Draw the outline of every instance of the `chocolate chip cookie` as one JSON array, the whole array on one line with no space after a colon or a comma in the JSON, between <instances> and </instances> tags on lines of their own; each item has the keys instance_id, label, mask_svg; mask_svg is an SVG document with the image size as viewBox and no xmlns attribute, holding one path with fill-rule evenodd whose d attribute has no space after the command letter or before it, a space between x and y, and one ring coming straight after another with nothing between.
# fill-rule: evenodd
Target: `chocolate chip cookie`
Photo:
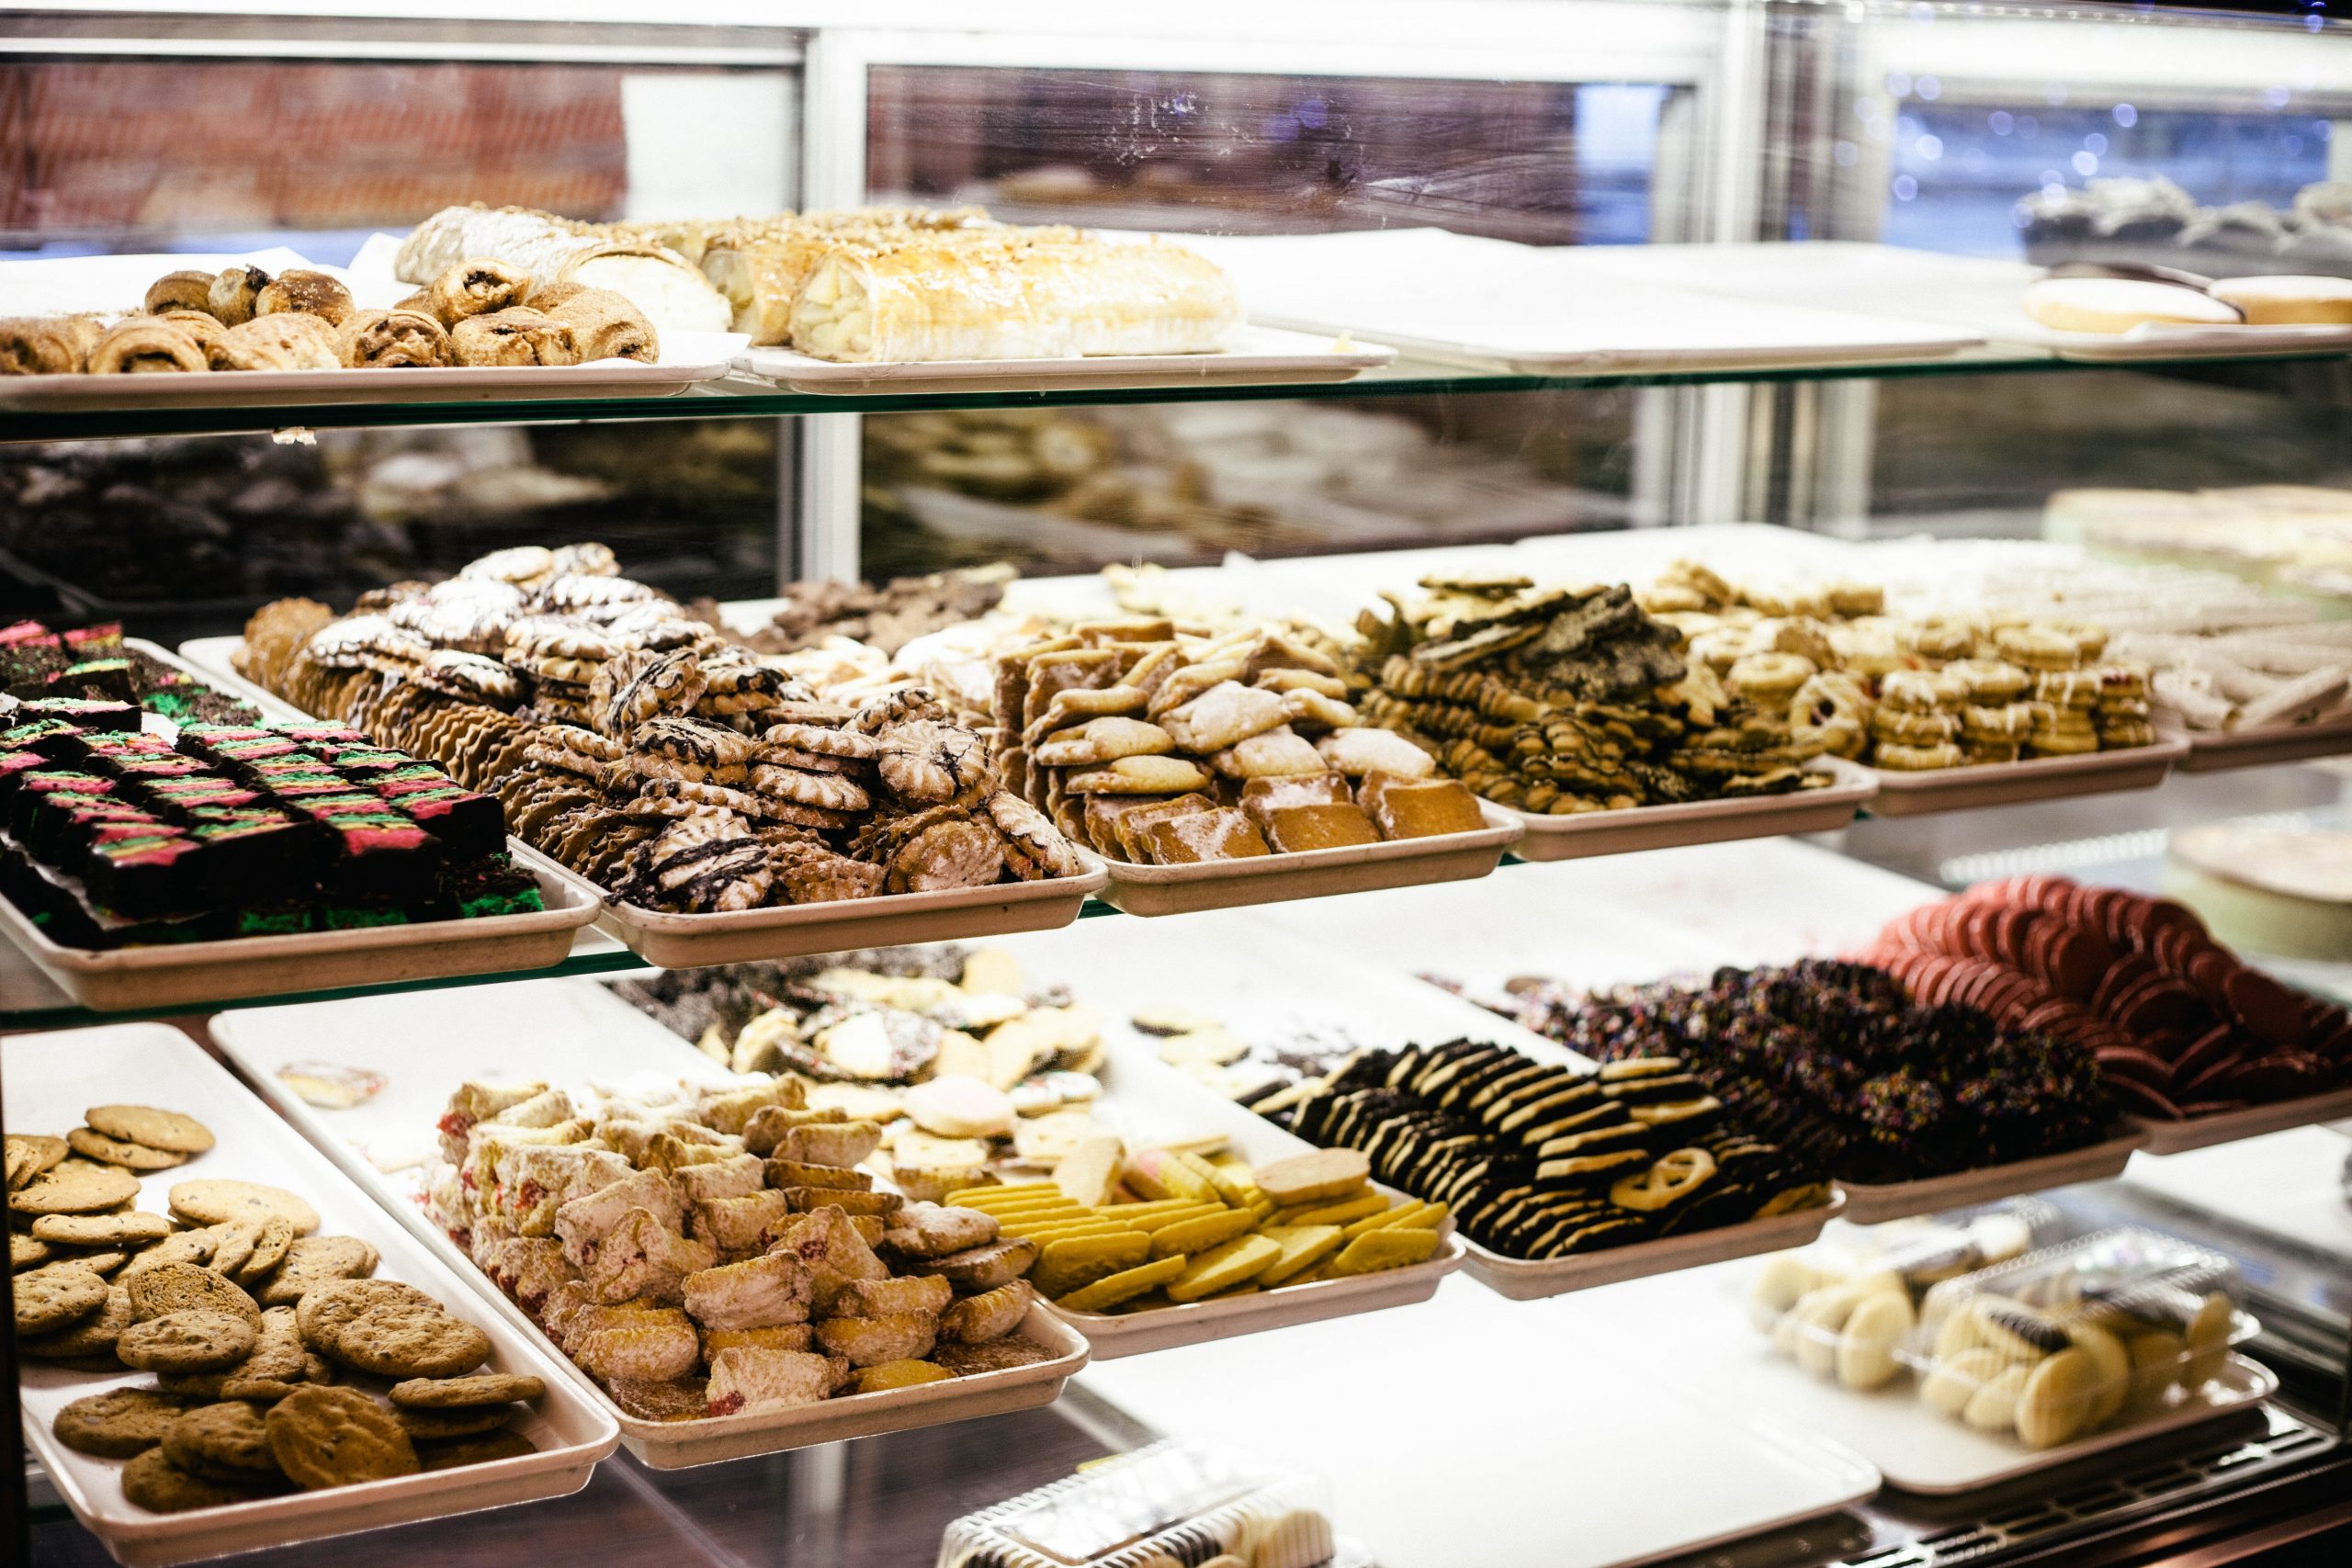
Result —
<instances>
[{"instance_id":1,"label":"chocolate chip cookie","mask_svg":"<svg viewBox=\"0 0 2352 1568\"><path fill-rule=\"evenodd\" d=\"M93 1213L114 1209L135 1199L140 1190L137 1176L119 1167L67 1157L30 1179L8 1196L9 1208L29 1215Z\"/></svg>"},{"instance_id":2,"label":"chocolate chip cookie","mask_svg":"<svg viewBox=\"0 0 2352 1568\"><path fill-rule=\"evenodd\" d=\"M528 1375L493 1372L442 1379L413 1379L395 1384L389 1393L393 1405L412 1409L447 1409L504 1404L518 1401L535 1400L544 1396L545 1385L541 1379Z\"/></svg>"},{"instance_id":3,"label":"chocolate chip cookie","mask_svg":"<svg viewBox=\"0 0 2352 1568\"><path fill-rule=\"evenodd\" d=\"M118 1285L109 1284L107 1299L99 1310L59 1332L19 1339L18 1347L23 1355L47 1361L76 1361L87 1359L102 1359L111 1367L115 1362L115 1347L121 1331L133 1321L127 1290Z\"/></svg>"},{"instance_id":4,"label":"chocolate chip cookie","mask_svg":"<svg viewBox=\"0 0 2352 1568\"><path fill-rule=\"evenodd\" d=\"M173 1168L185 1163L188 1156L109 1137L85 1126L70 1130L65 1138L72 1151L86 1158L134 1171L146 1172Z\"/></svg>"},{"instance_id":5,"label":"chocolate chip cookie","mask_svg":"<svg viewBox=\"0 0 2352 1568\"><path fill-rule=\"evenodd\" d=\"M276 1490L266 1476L254 1475L250 1482L221 1482L194 1476L180 1469L156 1447L137 1454L124 1468L120 1481L127 1500L152 1512L174 1513L249 1501Z\"/></svg>"},{"instance_id":6,"label":"chocolate chip cookie","mask_svg":"<svg viewBox=\"0 0 2352 1568\"><path fill-rule=\"evenodd\" d=\"M144 1320L184 1310L211 1311L241 1319L257 1331L261 1321L261 1310L244 1292L213 1269L190 1263L170 1263L153 1268L126 1281L135 1319Z\"/></svg>"},{"instance_id":7,"label":"chocolate chip cookie","mask_svg":"<svg viewBox=\"0 0 2352 1568\"><path fill-rule=\"evenodd\" d=\"M238 1221L261 1221L272 1214L281 1214L292 1222L298 1233L306 1235L319 1228L320 1217L309 1202L297 1194L277 1187L237 1180L202 1179L175 1183L169 1191L167 1201L171 1213L187 1224L198 1225L220 1224Z\"/></svg>"},{"instance_id":8,"label":"chocolate chip cookie","mask_svg":"<svg viewBox=\"0 0 2352 1568\"><path fill-rule=\"evenodd\" d=\"M52 1431L60 1441L79 1452L105 1458L129 1458L158 1444L171 1423L190 1409L187 1400L148 1389L119 1388L76 1399L61 1409L52 1422Z\"/></svg>"},{"instance_id":9,"label":"chocolate chip cookie","mask_svg":"<svg viewBox=\"0 0 2352 1568\"><path fill-rule=\"evenodd\" d=\"M126 1366L162 1372L198 1372L219 1370L240 1363L251 1354L258 1339L255 1323L223 1312L198 1308L181 1310L135 1321L120 1332L115 1352Z\"/></svg>"},{"instance_id":10,"label":"chocolate chip cookie","mask_svg":"<svg viewBox=\"0 0 2352 1568\"><path fill-rule=\"evenodd\" d=\"M37 1268L13 1277L15 1331L20 1335L31 1336L63 1330L98 1311L107 1300L108 1286L100 1274L75 1263L58 1263Z\"/></svg>"},{"instance_id":11,"label":"chocolate chip cookie","mask_svg":"<svg viewBox=\"0 0 2352 1568\"><path fill-rule=\"evenodd\" d=\"M296 1305L298 1332L308 1348L333 1357L336 1351L335 1340L343 1329L362 1314L380 1306L400 1306L417 1311L441 1312L439 1302L415 1288L395 1280L344 1279L323 1281L304 1293Z\"/></svg>"},{"instance_id":12,"label":"chocolate chip cookie","mask_svg":"<svg viewBox=\"0 0 2352 1568\"><path fill-rule=\"evenodd\" d=\"M84 1116L87 1126L108 1137L187 1156L206 1153L215 1145L214 1134L203 1123L183 1113L152 1107L117 1104L90 1107Z\"/></svg>"},{"instance_id":13,"label":"chocolate chip cookie","mask_svg":"<svg viewBox=\"0 0 2352 1568\"><path fill-rule=\"evenodd\" d=\"M246 1403L226 1402L202 1406L184 1414L167 1426L161 1442L162 1450L175 1466L192 1475L208 1480L238 1483L252 1477L270 1477L280 1473L269 1446L264 1416Z\"/></svg>"},{"instance_id":14,"label":"chocolate chip cookie","mask_svg":"<svg viewBox=\"0 0 2352 1568\"><path fill-rule=\"evenodd\" d=\"M46 1134L8 1134L0 1142L0 1148L5 1148L5 1178L7 1190L13 1191L63 1160L69 1152L69 1147L63 1139Z\"/></svg>"},{"instance_id":15,"label":"chocolate chip cookie","mask_svg":"<svg viewBox=\"0 0 2352 1568\"><path fill-rule=\"evenodd\" d=\"M490 1339L478 1326L454 1316L435 1302L429 1309L392 1303L369 1308L340 1327L328 1354L360 1371L394 1378L453 1377L471 1371L489 1358Z\"/></svg>"},{"instance_id":16,"label":"chocolate chip cookie","mask_svg":"<svg viewBox=\"0 0 2352 1568\"><path fill-rule=\"evenodd\" d=\"M510 1406L481 1406L448 1410L394 1408L393 1417L413 1440L453 1439L479 1436L503 1428L512 1420L517 1410Z\"/></svg>"},{"instance_id":17,"label":"chocolate chip cookie","mask_svg":"<svg viewBox=\"0 0 2352 1568\"><path fill-rule=\"evenodd\" d=\"M536 1444L528 1438L512 1429L503 1429L479 1437L418 1444L415 1450L424 1471L432 1472L526 1456L537 1451Z\"/></svg>"},{"instance_id":18,"label":"chocolate chip cookie","mask_svg":"<svg viewBox=\"0 0 2352 1568\"><path fill-rule=\"evenodd\" d=\"M379 1260L376 1247L356 1237L299 1235L290 1243L282 1261L259 1288L258 1297L264 1306L294 1305L319 1285L336 1280L363 1280L373 1273Z\"/></svg>"},{"instance_id":19,"label":"chocolate chip cookie","mask_svg":"<svg viewBox=\"0 0 2352 1568\"><path fill-rule=\"evenodd\" d=\"M139 1248L151 1246L172 1235L174 1227L166 1217L145 1211L104 1214L47 1214L35 1219L30 1227L31 1235L39 1240L64 1247Z\"/></svg>"},{"instance_id":20,"label":"chocolate chip cookie","mask_svg":"<svg viewBox=\"0 0 2352 1568\"><path fill-rule=\"evenodd\" d=\"M264 1419L270 1449L284 1474L308 1490L417 1473L421 1468L413 1444L388 1410L360 1392L345 1388L305 1387L272 1406Z\"/></svg>"}]
</instances>

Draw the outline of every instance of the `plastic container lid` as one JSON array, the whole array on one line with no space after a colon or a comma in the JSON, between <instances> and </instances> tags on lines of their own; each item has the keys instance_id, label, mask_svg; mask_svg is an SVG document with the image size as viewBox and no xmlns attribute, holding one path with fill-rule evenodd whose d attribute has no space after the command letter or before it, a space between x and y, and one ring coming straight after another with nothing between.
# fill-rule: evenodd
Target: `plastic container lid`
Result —
<instances>
[{"instance_id":1,"label":"plastic container lid","mask_svg":"<svg viewBox=\"0 0 2352 1568\"><path fill-rule=\"evenodd\" d=\"M937 1568L1170 1568L1233 1559L1242 1568L1349 1568L1370 1561L1332 1533L1328 1483L1318 1478L1278 1472L1216 1445L1170 1440L1096 1462L1072 1476L956 1521L947 1527Z\"/></svg>"}]
</instances>

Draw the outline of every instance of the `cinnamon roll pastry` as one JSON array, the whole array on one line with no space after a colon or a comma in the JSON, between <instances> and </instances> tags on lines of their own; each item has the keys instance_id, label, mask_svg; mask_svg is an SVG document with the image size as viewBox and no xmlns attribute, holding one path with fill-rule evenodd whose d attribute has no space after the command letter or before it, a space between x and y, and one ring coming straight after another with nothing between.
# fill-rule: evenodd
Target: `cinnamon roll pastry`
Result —
<instances>
[{"instance_id":1,"label":"cinnamon roll pastry","mask_svg":"<svg viewBox=\"0 0 2352 1568\"><path fill-rule=\"evenodd\" d=\"M254 316L296 312L316 315L332 326L342 326L356 310L348 288L329 274L299 268L278 276L258 292L254 305Z\"/></svg>"},{"instance_id":2,"label":"cinnamon roll pastry","mask_svg":"<svg viewBox=\"0 0 2352 1568\"><path fill-rule=\"evenodd\" d=\"M169 273L149 287L144 299L144 309L149 315L163 316L173 310L191 310L210 314L209 291L214 280L213 275L198 271L183 270Z\"/></svg>"},{"instance_id":3,"label":"cinnamon roll pastry","mask_svg":"<svg viewBox=\"0 0 2352 1568\"><path fill-rule=\"evenodd\" d=\"M338 352L342 365L356 368L385 368L403 367L442 367L453 364L453 348L448 333L430 313L403 310L358 311L344 323L338 333Z\"/></svg>"},{"instance_id":4,"label":"cinnamon roll pastry","mask_svg":"<svg viewBox=\"0 0 2352 1568\"><path fill-rule=\"evenodd\" d=\"M214 277L208 289L207 309L226 325L239 325L253 319L259 293L272 280L267 273L256 267L244 266L226 268Z\"/></svg>"},{"instance_id":5,"label":"cinnamon roll pastry","mask_svg":"<svg viewBox=\"0 0 2352 1568\"><path fill-rule=\"evenodd\" d=\"M179 325L149 316L126 318L103 333L89 351L85 367L93 374L193 373L207 369L206 352L196 337Z\"/></svg>"},{"instance_id":6,"label":"cinnamon roll pastry","mask_svg":"<svg viewBox=\"0 0 2352 1568\"><path fill-rule=\"evenodd\" d=\"M534 276L527 271L489 258L472 258L442 271L424 290L431 310L446 327L454 328L467 320L520 306L531 291Z\"/></svg>"},{"instance_id":7,"label":"cinnamon roll pastry","mask_svg":"<svg viewBox=\"0 0 2352 1568\"><path fill-rule=\"evenodd\" d=\"M816 265L791 307L792 345L803 353L837 361L883 362L1208 352L1216 348L1239 317L1236 289L1219 267L1197 254L1168 242L1113 243L1069 229L956 231L877 245L844 244L827 253Z\"/></svg>"},{"instance_id":8,"label":"cinnamon roll pastry","mask_svg":"<svg viewBox=\"0 0 2352 1568\"><path fill-rule=\"evenodd\" d=\"M210 350L210 362L214 370L304 370L338 368L340 365L334 329L318 317L300 312L285 312L254 319L226 330Z\"/></svg>"},{"instance_id":9,"label":"cinnamon roll pastry","mask_svg":"<svg viewBox=\"0 0 2352 1568\"><path fill-rule=\"evenodd\" d=\"M157 313L157 319L170 322L192 336L205 352L209 362L212 346L227 330L218 319L200 308L170 309Z\"/></svg>"},{"instance_id":10,"label":"cinnamon roll pastry","mask_svg":"<svg viewBox=\"0 0 2352 1568\"><path fill-rule=\"evenodd\" d=\"M457 364L474 367L565 366L579 363L571 327L537 310L516 307L459 321L450 333Z\"/></svg>"},{"instance_id":11,"label":"cinnamon roll pastry","mask_svg":"<svg viewBox=\"0 0 2352 1568\"><path fill-rule=\"evenodd\" d=\"M81 374L91 348L105 331L98 320L85 316L0 318L0 375Z\"/></svg>"},{"instance_id":12,"label":"cinnamon roll pastry","mask_svg":"<svg viewBox=\"0 0 2352 1568\"><path fill-rule=\"evenodd\" d=\"M419 288L394 303L390 309L397 310L415 312L438 316L434 311L427 288Z\"/></svg>"},{"instance_id":13,"label":"cinnamon roll pastry","mask_svg":"<svg viewBox=\"0 0 2352 1568\"><path fill-rule=\"evenodd\" d=\"M565 290L553 306L539 305L535 308L571 329L579 363L613 358L627 358L650 364L660 359L659 337L651 322L627 298L613 291L560 284L541 292L541 297Z\"/></svg>"}]
</instances>

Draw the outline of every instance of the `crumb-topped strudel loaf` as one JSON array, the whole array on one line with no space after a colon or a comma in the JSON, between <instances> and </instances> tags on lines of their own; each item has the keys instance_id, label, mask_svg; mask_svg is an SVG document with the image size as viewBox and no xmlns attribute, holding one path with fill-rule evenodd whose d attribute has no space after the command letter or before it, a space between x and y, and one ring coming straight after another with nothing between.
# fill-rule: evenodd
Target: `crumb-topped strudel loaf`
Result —
<instances>
[{"instance_id":1,"label":"crumb-topped strudel loaf","mask_svg":"<svg viewBox=\"0 0 2352 1568\"><path fill-rule=\"evenodd\" d=\"M862 362L991 359L1208 352L1219 346L1240 315L1232 283L1214 263L1173 243L1114 241L1070 229L970 228L916 235L877 246L842 243L817 261L791 307L790 333L795 348L820 358Z\"/></svg>"}]
</instances>

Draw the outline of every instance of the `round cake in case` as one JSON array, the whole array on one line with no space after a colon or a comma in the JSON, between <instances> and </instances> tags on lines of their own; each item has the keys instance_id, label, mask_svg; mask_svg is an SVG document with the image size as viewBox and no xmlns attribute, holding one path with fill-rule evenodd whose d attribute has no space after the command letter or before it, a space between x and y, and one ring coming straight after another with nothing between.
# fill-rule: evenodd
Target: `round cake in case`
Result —
<instances>
[{"instance_id":1,"label":"round cake in case","mask_svg":"<svg viewBox=\"0 0 2352 1568\"><path fill-rule=\"evenodd\" d=\"M2293 958L2341 962L2352 956L2352 833L2320 830L2295 831L2243 822L2225 822L2181 830L2171 837L2164 874L2164 893L2194 908L2217 940L2237 949Z\"/></svg>"}]
</instances>

